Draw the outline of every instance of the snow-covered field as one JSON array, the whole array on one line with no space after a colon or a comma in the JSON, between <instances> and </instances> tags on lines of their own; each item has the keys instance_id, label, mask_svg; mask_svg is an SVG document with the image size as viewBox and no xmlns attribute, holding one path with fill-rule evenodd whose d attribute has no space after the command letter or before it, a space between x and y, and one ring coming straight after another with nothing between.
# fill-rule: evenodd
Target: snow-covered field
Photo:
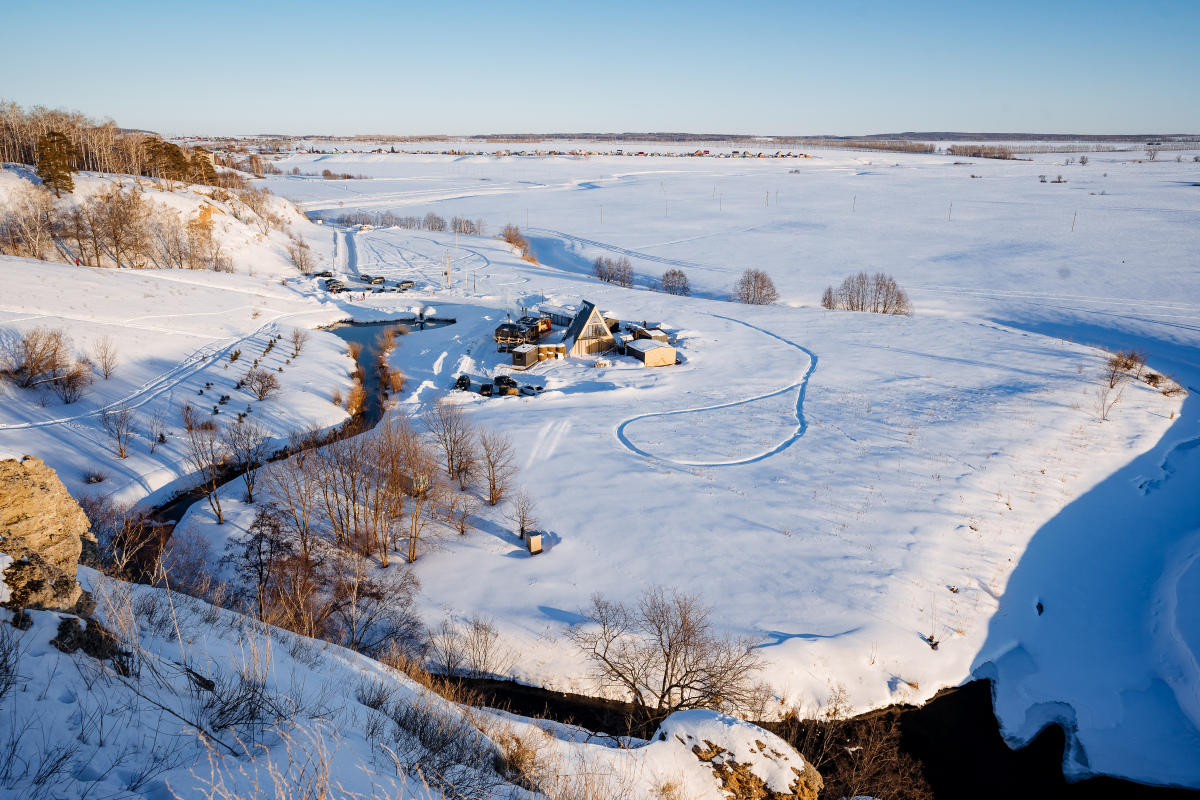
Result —
<instances>
[{"instance_id":1,"label":"snow-covered field","mask_svg":"<svg viewBox=\"0 0 1200 800\"><path fill-rule=\"evenodd\" d=\"M279 166L374 175L363 182L274 177L265 185L326 220L354 210L484 218L491 233L512 222L528 234L542 264L528 264L494 238L397 229L336 232L338 271L416 279L418 292L333 301L294 276L161 272L118 274L4 259L6 325L58 317L80 342L98 326L162 315L163 337L122 325L123 347L148 352L110 397L99 390L74 414L5 401L0 451L35 453L57 468L97 459L103 443L93 426L44 422L88 412L159 382L192 394L224 368L200 354L225 350L269 324L318 324L341 318L377 319L424 304L458 323L405 338L392 360L411 378L399 406L415 411L444 393L462 371L477 379L507 370L490 334L507 313L538 304L591 301L624 320L659 322L677 339L682 365L650 370L625 357L544 362L523 377L547 387L541 397L492 399L460 394L479 420L513 435L524 486L538 499L548 552L530 559L499 513L417 562L426 622L489 613L520 657L512 673L524 681L562 690L590 691L585 665L561 635L593 592L628 601L653 584L700 592L725 630L762 637L769 678L782 702L811 707L842 683L857 709L923 699L978 674L997 678L997 712L1012 742L1026 741L1050 720L1065 721L1076 743L1068 769L1200 786L1200 625L1196 618L1197 403L1131 382L1106 422L1095 411L1103 353L1090 345L1148 347L1151 367L1200 388L1199 163L1130 163L1127 154L1096 154L1085 167L1049 155L1018 162L820 151L814 160L774 160L296 155ZM340 420L326 393L345 381L350 366L333 337L315 336L278 401L279 429ZM819 309L820 291L858 269L891 272L913 297L917 314L894 318ZM586 276L595 256L630 256L641 287L672 266L688 272L691 299L617 288ZM771 273L784 302L760 309L722 301L747 266ZM147 460L128 467L147 495L179 473ZM119 313L83 309L101 290L120 298ZM180 314L222 308L220 331ZM440 257L450 253L455 288L439 290ZM209 528L209 509L198 503L183 524ZM192 291L203 308L179 307L170 291ZM331 231L313 226L304 234L328 249ZM42 282L74 291L53 296L38 289Z\"/></svg>"}]
</instances>

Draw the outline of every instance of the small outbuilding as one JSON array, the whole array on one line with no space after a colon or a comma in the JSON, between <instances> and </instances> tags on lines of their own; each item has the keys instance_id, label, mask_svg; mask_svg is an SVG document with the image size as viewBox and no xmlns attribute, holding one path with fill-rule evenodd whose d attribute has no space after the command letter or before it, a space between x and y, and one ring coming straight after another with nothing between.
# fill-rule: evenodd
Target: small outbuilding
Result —
<instances>
[{"instance_id":1,"label":"small outbuilding","mask_svg":"<svg viewBox=\"0 0 1200 800\"><path fill-rule=\"evenodd\" d=\"M575 315L574 311L570 309L558 306L550 305L543 305L539 307L539 313L548 317L553 325L564 327L569 326L574 319Z\"/></svg>"},{"instance_id":2,"label":"small outbuilding","mask_svg":"<svg viewBox=\"0 0 1200 800\"><path fill-rule=\"evenodd\" d=\"M655 367L673 365L676 361L676 349L667 344L653 339L637 339L626 344L626 353L641 361L648 367Z\"/></svg>"},{"instance_id":3,"label":"small outbuilding","mask_svg":"<svg viewBox=\"0 0 1200 800\"><path fill-rule=\"evenodd\" d=\"M512 349L512 366L524 369L534 365L539 362L539 350L538 346L526 343L517 346Z\"/></svg>"}]
</instances>

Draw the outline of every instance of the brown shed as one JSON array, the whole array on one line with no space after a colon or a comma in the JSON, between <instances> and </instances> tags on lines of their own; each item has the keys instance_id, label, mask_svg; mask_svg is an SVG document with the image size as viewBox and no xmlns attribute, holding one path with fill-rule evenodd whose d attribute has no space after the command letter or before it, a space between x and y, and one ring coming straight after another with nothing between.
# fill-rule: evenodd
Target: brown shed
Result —
<instances>
[{"instance_id":1,"label":"brown shed","mask_svg":"<svg viewBox=\"0 0 1200 800\"><path fill-rule=\"evenodd\" d=\"M527 368L536 364L539 360L539 350L538 346L526 343L517 346L512 349L512 362L513 366L521 368Z\"/></svg>"},{"instance_id":2,"label":"brown shed","mask_svg":"<svg viewBox=\"0 0 1200 800\"><path fill-rule=\"evenodd\" d=\"M638 339L627 344L626 353L641 361L648 367L654 367L672 365L676 362L676 350L669 345L652 339Z\"/></svg>"}]
</instances>

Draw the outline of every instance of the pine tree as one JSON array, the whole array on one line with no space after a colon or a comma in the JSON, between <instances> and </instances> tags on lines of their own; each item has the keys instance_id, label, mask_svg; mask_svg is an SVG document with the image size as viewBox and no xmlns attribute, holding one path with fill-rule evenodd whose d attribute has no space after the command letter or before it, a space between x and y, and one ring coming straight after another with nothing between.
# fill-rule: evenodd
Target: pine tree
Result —
<instances>
[{"instance_id":1,"label":"pine tree","mask_svg":"<svg viewBox=\"0 0 1200 800\"><path fill-rule=\"evenodd\" d=\"M55 192L56 197L61 197L61 191L73 192L74 186L71 176L76 170L74 163L79 157L79 153L67 137L59 131L51 131L39 138L36 151L37 163L36 172L46 186Z\"/></svg>"}]
</instances>

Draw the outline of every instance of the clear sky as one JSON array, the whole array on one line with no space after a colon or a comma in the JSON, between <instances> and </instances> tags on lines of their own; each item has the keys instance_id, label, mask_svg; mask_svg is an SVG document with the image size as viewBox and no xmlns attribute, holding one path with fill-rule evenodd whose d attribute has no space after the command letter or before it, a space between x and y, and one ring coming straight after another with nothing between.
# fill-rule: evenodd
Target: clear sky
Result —
<instances>
[{"instance_id":1,"label":"clear sky","mask_svg":"<svg viewBox=\"0 0 1200 800\"><path fill-rule=\"evenodd\" d=\"M1200 0L951 2L706 2L475 2L266 2L217 0L199 4L142 0L7 2L0 17L0 99L72 109L167 134L375 134L656 131L771 134L858 134L909 131L1200 133Z\"/></svg>"}]
</instances>

